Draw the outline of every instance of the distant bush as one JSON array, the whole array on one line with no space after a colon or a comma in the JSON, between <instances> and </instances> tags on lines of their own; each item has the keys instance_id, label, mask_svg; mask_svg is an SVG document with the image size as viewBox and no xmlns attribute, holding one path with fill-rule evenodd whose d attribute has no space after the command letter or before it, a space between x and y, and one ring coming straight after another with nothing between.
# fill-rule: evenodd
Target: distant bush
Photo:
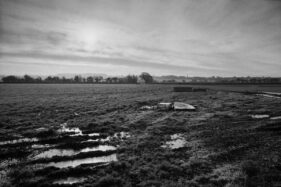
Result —
<instances>
[{"instance_id":1,"label":"distant bush","mask_svg":"<svg viewBox=\"0 0 281 187\"><path fill-rule=\"evenodd\" d=\"M144 83L153 83L153 78L149 73L145 72L143 72L142 74L141 72L140 78L146 82Z\"/></svg>"}]
</instances>

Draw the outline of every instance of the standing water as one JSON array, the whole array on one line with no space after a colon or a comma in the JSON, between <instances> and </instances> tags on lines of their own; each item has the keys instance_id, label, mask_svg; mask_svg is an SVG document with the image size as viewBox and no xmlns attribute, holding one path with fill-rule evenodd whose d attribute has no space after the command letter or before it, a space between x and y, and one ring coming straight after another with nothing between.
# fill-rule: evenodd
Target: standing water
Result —
<instances>
[{"instance_id":1,"label":"standing water","mask_svg":"<svg viewBox=\"0 0 281 187\"><path fill-rule=\"evenodd\" d=\"M79 159L67 161L56 162L52 162L46 165L47 166L53 166L58 168L75 167L76 167L82 164L86 164L103 163L107 163L117 161L117 155L115 154L111 154L113 155L90 158Z\"/></svg>"}]
</instances>

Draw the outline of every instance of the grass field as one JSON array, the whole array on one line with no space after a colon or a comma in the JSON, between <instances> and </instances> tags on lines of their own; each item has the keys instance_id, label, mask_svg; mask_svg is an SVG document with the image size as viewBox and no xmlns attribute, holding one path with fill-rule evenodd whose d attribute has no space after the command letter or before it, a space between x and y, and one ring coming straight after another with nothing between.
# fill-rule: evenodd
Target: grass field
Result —
<instances>
[{"instance_id":1,"label":"grass field","mask_svg":"<svg viewBox=\"0 0 281 187\"><path fill-rule=\"evenodd\" d=\"M102 186L240 186L276 186L281 184L281 118L281 99L235 93L228 91L264 91L281 92L280 86L269 85L265 86L212 86L208 92L187 92L177 93L173 92L173 85L99 85L77 84L0 84L0 186L54 186L59 185ZM143 105L154 105L160 102L173 102L176 101L185 102L196 106L197 110L193 112L177 111L139 110ZM262 115L263 117L252 117L256 115Z\"/></svg>"}]
</instances>

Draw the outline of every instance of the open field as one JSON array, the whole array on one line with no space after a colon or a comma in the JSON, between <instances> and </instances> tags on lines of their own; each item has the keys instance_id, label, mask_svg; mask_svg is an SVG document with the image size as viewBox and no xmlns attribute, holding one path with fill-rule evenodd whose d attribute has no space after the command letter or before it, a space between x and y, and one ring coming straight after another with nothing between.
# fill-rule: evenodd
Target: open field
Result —
<instances>
[{"instance_id":1,"label":"open field","mask_svg":"<svg viewBox=\"0 0 281 187\"><path fill-rule=\"evenodd\" d=\"M102 85L80 84L0 84L0 186L54 186L58 185L89 186L183 186L281 186L281 117L281 99L230 92L227 91L256 91L281 92L280 86L269 85L265 86L215 86L207 92L187 92L177 93L173 92L173 85ZM193 112L179 111L140 110L141 106L174 101L185 102L196 106L197 110Z\"/></svg>"},{"instance_id":2,"label":"open field","mask_svg":"<svg viewBox=\"0 0 281 187\"><path fill-rule=\"evenodd\" d=\"M238 91L245 92L279 92L280 94L281 90L281 85L279 84L262 84L260 85L256 84L250 85L252 84L246 85L248 84L242 84L224 85L215 84L213 85L201 85L203 86L198 85L194 85L192 86L199 87L203 87L215 90L233 91L235 91L240 92Z\"/></svg>"}]
</instances>

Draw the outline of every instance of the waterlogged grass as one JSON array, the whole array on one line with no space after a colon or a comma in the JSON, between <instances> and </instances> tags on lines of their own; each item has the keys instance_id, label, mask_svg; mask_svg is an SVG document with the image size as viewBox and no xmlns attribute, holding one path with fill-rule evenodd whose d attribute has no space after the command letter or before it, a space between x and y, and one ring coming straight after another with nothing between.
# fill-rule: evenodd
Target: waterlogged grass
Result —
<instances>
[{"instance_id":1,"label":"waterlogged grass","mask_svg":"<svg viewBox=\"0 0 281 187\"><path fill-rule=\"evenodd\" d=\"M281 116L280 99L276 98L220 91L218 90L231 90L233 86L221 86L207 92L181 93L174 93L171 85L75 85L0 85L0 142L15 140L37 138L39 141L24 141L0 145L1 167L1 186L53 186L67 182L83 186L258 186L273 186L280 183L281 163L280 153L281 147L281 126L279 116ZM188 103L197 107L196 112L174 111L143 111L139 108L145 105L155 105L160 102L175 102L175 101ZM248 90L255 90L250 86L235 87L235 91ZM266 87L266 91L279 91L277 87ZM50 150L72 150L65 154ZM102 149L109 146L117 149ZM65 124L63 133L61 124ZM262 115L269 115L264 119Z\"/></svg>"}]
</instances>

